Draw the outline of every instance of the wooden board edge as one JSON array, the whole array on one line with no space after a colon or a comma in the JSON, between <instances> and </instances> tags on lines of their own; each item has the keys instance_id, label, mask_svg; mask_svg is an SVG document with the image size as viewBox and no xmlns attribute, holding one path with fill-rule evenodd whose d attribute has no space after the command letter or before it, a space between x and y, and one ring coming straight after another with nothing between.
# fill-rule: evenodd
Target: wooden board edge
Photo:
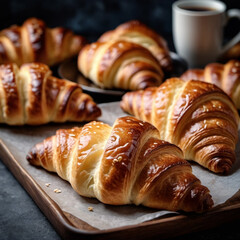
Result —
<instances>
[{"instance_id":1,"label":"wooden board edge","mask_svg":"<svg viewBox=\"0 0 240 240\"><path fill-rule=\"evenodd\" d=\"M224 207L219 210L215 210L199 215L180 215L152 220L144 223L106 230L97 230L90 226L91 232L88 228L85 222L79 219L74 219L78 224L74 224L71 220L68 213L64 213L61 209L42 189L39 185L18 162L11 153L0 138L0 157L3 162L8 168L33 199L37 205L49 220L61 237L65 239L74 239L81 236L81 239L121 239L125 237L138 240L159 236L159 239L164 239L211 228L225 222L240 218L240 203ZM84 225L83 229L78 229L81 224L82 221ZM207 222L208 220L210 224L202 224ZM224 217L222 216L222 212L224 212Z\"/></svg>"}]
</instances>

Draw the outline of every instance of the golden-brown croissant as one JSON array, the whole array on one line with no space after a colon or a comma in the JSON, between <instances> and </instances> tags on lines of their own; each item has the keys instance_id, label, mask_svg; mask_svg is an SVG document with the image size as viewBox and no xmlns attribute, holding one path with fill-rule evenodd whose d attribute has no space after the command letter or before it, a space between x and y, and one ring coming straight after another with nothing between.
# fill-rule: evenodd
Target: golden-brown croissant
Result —
<instances>
[{"instance_id":1,"label":"golden-brown croissant","mask_svg":"<svg viewBox=\"0 0 240 240\"><path fill-rule=\"evenodd\" d=\"M112 41L106 42L97 42L87 45L80 51L78 59L78 68L83 75L93 81L97 85L102 88L119 88L129 90L143 89L150 86L158 86L162 82L163 74L161 67L151 52L139 45L120 40L113 42Z\"/></svg>"},{"instance_id":2,"label":"golden-brown croissant","mask_svg":"<svg viewBox=\"0 0 240 240\"><path fill-rule=\"evenodd\" d=\"M229 95L232 99L238 109L240 109L240 61L236 60L231 60L226 63L227 64L213 63L209 64L203 69L191 69L186 71L180 78L184 80L199 80L211 83L216 85L219 87Z\"/></svg>"},{"instance_id":3,"label":"golden-brown croissant","mask_svg":"<svg viewBox=\"0 0 240 240\"><path fill-rule=\"evenodd\" d=\"M139 44L144 47L151 51L153 55L157 58L161 66L164 71L170 71L172 68L172 62L166 40L164 38L144 24L136 20L131 21L127 22L120 25L115 29L105 33L100 37L98 41L105 42L111 40L123 40Z\"/></svg>"},{"instance_id":4,"label":"golden-brown croissant","mask_svg":"<svg viewBox=\"0 0 240 240\"><path fill-rule=\"evenodd\" d=\"M230 98L221 89L214 85L200 81L184 81L178 78L171 78L164 82L160 87L150 88L133 92L129 92L124 95L121 104L122 109L127 112L134 115L140 119L150 122L160 131L160 138L175 144L180 147L183 151L185 159L195 161L214 172L218 173L229 172L235 160L235 148L238 137L238 128L239 118L237 110Z\"/></svg>"},{"instance_id":5,"label":"golden-brown croissant","mask_svg":"<svg viewBox=\"0 0 240 240\"><path fill-rule=\"evenodd\" d=\"M78 54L81 49L86 43L85 37L74 35L72 31L64 28L59 27L55 28L48 28L42 20L34 18L29 18L24 22L22 26L13 25L9 28L5 29L0 32L0 64L11 63L15 63L19 66L24 63L35 62L41 62L46 64L50 66L54 65L66 59L74 56Z\"/></svg>"},{"instance_id":6,"label":"golden-brown croissant","mask_svg":"<svg viewBox=\"0 0 240 240\"><path fill-rule=\"evenodd\" d=\"M19 68L16 64L6 64L0 65L0 123L6 123L10 125L21 125L25 124L36 125L50 122L81 121L89 121L95 119L102 113L90 96L83 93L81 88L78 84L65 80L56 78L51 75L52 73L47 65L40 63L26 63Z\"/></svg>"},{"instance_id":7,"label":"golden-brown croissant","mask_svg":"<svg viewBox=\"0 0 240 240\"><path fill-rule=\"evenodd\" d=\"M201 185L200 180L194 176L190 164L183 157L182 151L176 146L159 139L159 133L157 129L150 124L136 119L132 117L123 117L116 120L112 127L102 122L93 121L80 128L64 129L58 130L55 135L46 139L42 142L35 145L27 155L27 159L32 165L41 166L49 171L55 172L62 178L69 181L75 191L82 196L90 197L94 197L106 204L118 205L129 204L143 205L154 208L172 210L178 210L202 212L211 208L213 204L211 196L207 187Z\"/></svg>"}]
</instances>

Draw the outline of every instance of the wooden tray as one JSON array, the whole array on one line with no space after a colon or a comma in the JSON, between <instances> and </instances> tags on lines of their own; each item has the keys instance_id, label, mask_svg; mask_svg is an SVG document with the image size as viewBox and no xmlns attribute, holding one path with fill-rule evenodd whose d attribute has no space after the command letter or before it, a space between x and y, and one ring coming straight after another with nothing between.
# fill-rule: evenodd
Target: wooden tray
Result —
<instances>
[{"instance_id":1,"label":"wooden tray","mask_svg":"<svg viewBox=\"0 0 240 240\"><path fill-rule=\"evenodd\" d=\"M204 214L182 214L175 216L164 216L160 218L139 224L105 230L100 230L91 226L82 220L62 210L49 196L24 168L14 156L13 151L10 150L2 140L0 140L0 158L30 195L58 232L63 239L76 239L77 237L83 239L121 239L125 238L132 239L149 239L158 236L158 239L164 239L210 228L231 220L240 218L240 196L239 192L224 204Z\"/></svg>"}]
</instances>

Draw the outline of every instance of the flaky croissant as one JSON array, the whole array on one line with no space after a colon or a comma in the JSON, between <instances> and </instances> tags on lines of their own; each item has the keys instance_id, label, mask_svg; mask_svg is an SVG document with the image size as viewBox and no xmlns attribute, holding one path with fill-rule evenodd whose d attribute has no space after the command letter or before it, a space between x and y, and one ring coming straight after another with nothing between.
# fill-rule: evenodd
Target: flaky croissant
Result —
<instances>
[{"instance_id":1,"label":"flaky croissant","mask_svg":"<svg viewBox=\"0 0 240 240\"><path fill-rule=\"evenodd\" d=\"M213 63L209 64L203 69L191 69L186 71L180 78L184 80L199 80L211 83L216 85L219 87L229 95L232 99L238 109L240 109L240 61L236 60L231 60L226 63L227 64Z\"/></svg>"},{"instance_id":2,"label":"flaky croissant","mask_svg":"<svg viewBox=\"0 0 240 240\"><path fill-rule=\"evenodd\" d=\"M81 49L86 43L85 37L74 35L72 31L61 27L53 28L48 28L45 23L41 20L36 18L29 18L24 22L22 26L13 25L9 28L5 29L0 32L0 64L11 63L15 63L19 66L24 63L35 62L41 62L46 64L50 66L54 65L66 59L74 56L78 54Z\"/></svg>"},{"instance_id":3,"label":"flaky croissant","mask_svg":"<svg viewBox=\"0 0 240 240\"><path fill-rule=\"evenodd\" d=\"M105 42L111 40L122 40L132 42L140 45L148 49L158 60L161 66L164 71L170 71L172 68L172 62L166 40L164 38L144 24L137 20L133 20L119 25L116 29L106 32L97 40L101 42Z\"/></svg>"},{"instance_id":4,"label":"flaky croissant","mask_svg":"<svg viewBox=\"0 0 240 240\"><path fill-rule=\"evenodd\" d=\"M221 89L214 85L200 81L191 80L186 82L178 78L171 78L164 82L160 87L150 88L144 90L126 93L123 97L121 104L122 109L127 112L134 115L140 119L150 122L160 131L160 138L175 144L180 147L183 151L185 159L189 160L193 160L212 171L218 173L229 172L235 160L235 148L238 137L238 128L239 118L237 110L230 98Z\"/></svg>"},{"instance_id":5,"label":"flaky croissant","mask_svg":"<svg viewBox=\"0 0 240 240\"><path fill-rule=\"evenodd\" d=\"M106 42L97 42L87 45L80 51L78 59L78 68L83 75L93 81L97 85L102 88L119 88L129 90L143 89L150 86L158 86L162 82L163 74L161 67L151 52L137 44L136 44L120 40L113 42L112 41Z\"/></svg>"},{"instance_id":6,"label":"flaky croissant","mask_svg":"<svg viewBox=\"0 0 240 240\"><path fill-rule=\"evenodd\" d=\"M21 125L25 124L36 125L52 122L78 121L89 121L95 119L102 113L90 96L83 93L81 88L78 84L65 80L56 78L51 75L52 73L47 65L40 63L29 63L22 65L20 69L16 64L6 64L0 65L0 123L6 123L10 125Z\"/></svg>"},{"instance_id":7,"label":"flaky croissant","mask_svg":"<svg viewBox=\"0 0 240 240\"><path fill-rule=\"evenodd\" d=\"M106 204L118 205L129 204L143 205L149 207L161 209L192 211L201 212L210 209L213 203L209 190L205 186L201 185L200 180L194 176L190 164L183 157L182 151L176 146L159 139L159 132L150 124L136 119L132 117L123 117L116 120L112 128L102 122L93 121L85 125L81 128L63 129L58 130L55 135L46 139L42 142L35 145L27 155L27 159L32 165L41 166L49 171L55 172L62 178L69 181L75 191L79 194L86 197L94 197Z\"/></svg>"}]
</instances>

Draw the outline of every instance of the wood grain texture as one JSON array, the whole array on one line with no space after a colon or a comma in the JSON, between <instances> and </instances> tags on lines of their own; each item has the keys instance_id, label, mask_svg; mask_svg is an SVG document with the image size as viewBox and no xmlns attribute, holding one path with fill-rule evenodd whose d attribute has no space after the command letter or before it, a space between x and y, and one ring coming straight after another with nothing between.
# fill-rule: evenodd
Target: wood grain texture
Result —
<instances>
[{"instance_id":1,"label":"wood grain texture","mask_svg":"<svg viewBox=\"0 0 240 240\"><path fill-rule=\"evenodd\" d=\"M158 219L142 223L141 224L107 230L99 230L91 226L80 219L77 218L68 213L64 212L43 190L39 185L23 167L18 162L13 156L1 139L0 142L0 157L4 163L33 199L38 206L46 216L63 239L73 239L77 238L86 239L122 239L126 237L133 239L148 239L157 237L159 239L165 239L176 236L207 229L214 227L228 221L240 218L240 192L239 192L224 204L204 214L181 214L177 216L165 216Z\"/></svg>"}]
</instances>

